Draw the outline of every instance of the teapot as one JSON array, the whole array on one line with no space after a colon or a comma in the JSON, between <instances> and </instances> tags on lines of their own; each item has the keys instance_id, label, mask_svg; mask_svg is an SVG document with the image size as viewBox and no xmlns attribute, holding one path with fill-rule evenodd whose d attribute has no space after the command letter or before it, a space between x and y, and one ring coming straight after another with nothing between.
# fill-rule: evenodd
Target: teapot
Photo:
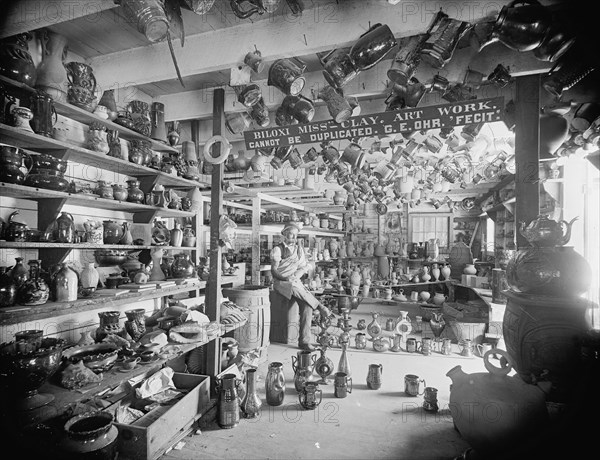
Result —
<instances>
[{"instance_id":1,"label":"teapot","mask_svg":"<svg viewBox=\"0 0 600 460\"><path fill-rule=\"evenodd\" d=\"M572 223L579 218L576 217L569 222L562 220L558 222L550 219L544 215L540 215L526 227L525 222L520 222L520 232L523 237L527 239L530 244L535 247L547 247L562 246L566 244L570 239Z\"/></svg>"},{"instance_id":2,"label":"teapot","mask_svg":"<svg viewBox=\"0 0 600 460\"><path fill-rule=\"evenodd\" d=\"M20 213L17 209L9 215L8 222L5 230L4 235L7 241L23 242L26 241L26 236L29 228L26 224L14 221L13 218Z\"/></svg>"}]
</instances>

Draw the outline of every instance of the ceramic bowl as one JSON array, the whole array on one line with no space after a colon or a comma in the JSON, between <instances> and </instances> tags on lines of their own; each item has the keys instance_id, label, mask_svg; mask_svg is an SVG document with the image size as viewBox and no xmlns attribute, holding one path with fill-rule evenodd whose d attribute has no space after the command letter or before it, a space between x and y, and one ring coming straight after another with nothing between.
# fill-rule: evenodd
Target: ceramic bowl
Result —
<instances>
[{"instance_id":1,"label":"ceramic bowl","mask_svg":"<svg viewBox=\"0 0 600 460\"><path fill-rule=\"evenodd\" d=\"M111 343L98 343L93 345L75 346L64 350L62 357L67 361L74 364L80 361L87 367L96 373L104 372L110 370L113 366L118 356L119 347Z\"/></svg>"}]
</instances>

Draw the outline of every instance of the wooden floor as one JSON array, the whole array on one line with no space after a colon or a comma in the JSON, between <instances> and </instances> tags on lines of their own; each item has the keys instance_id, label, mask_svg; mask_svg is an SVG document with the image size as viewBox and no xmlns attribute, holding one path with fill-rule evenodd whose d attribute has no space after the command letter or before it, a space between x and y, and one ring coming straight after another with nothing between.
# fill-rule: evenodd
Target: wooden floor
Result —
<instances>
[{"instance_id":1,"label":"wooden floor","mask_svg":"<svg viewBox=\"0 0 600 460\"><path fill-rule=\"evenodd\" d=\"M335 398L332 384L321 386L323 397L321 405L314 411L304 411L299 404L293 381L291 358L297 351L297 347L271 343L268 352L268 360L259 367L258 391L264 403L258 419L242 419L237 427L230 429L220 429L214 420L214 412L201 421L200 433L194 433L184 439L183 448L165 453L160 460L188 459L341 459L451 459L465 451L469 447L454 428L448 405L450 379L444 374L459 363L465 372L485 372L482 359L478 357L467 358L460 356L457 345L452 355L447 356L436 353L430 356L404 352L376 352L370 342L365 350L356 350L352 339L348 354L353 381L353 392L343 399ZM264 383L268 362L282 361L286 378L286 396L282 406L274 407L266 405ZM404 374L415 374L426 381L427 386L437 387L440 411L435 414L422 410L423 396L411 397L404 394ZM355 325L361 317L371 322L371 311L381 311L380 322L383 326L389 317L397 318L399 307L379 304L362 304L352 314L351 324ZM370 363L383 364L383 384L380 390L368 390L366 383L367 370ZM327 354L337 367L341 352L340 348L329 349Z\"/></svg>"}]
</instances>

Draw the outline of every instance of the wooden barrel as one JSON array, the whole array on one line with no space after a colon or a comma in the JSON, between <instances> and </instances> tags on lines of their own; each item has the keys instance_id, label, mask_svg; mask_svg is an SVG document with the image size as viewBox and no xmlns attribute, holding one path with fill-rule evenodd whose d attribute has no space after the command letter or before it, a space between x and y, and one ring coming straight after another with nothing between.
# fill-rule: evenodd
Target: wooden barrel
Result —
<instances>
[{"instance_id":1,"label":"wooden barrel","mask_svg":"<svg viewBox=\"0 0 600 460\"><path fill-rule=\"evenodd\" d=\"M240 352L258 351L261 355L266 353L266 349L269 344L269 332L271 319L269 289L263 286L255 286L249 285L236 288L222 288L223 297L226 297L240 307L249 309L247 323L234 331L234 337L238 342L238 348Z\"/></svg>"}]
</instances>

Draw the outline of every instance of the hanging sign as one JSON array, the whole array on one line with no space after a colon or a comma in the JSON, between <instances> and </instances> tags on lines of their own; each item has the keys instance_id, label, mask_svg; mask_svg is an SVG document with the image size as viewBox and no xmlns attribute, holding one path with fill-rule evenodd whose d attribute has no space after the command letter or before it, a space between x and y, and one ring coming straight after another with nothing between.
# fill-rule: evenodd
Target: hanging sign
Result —
<instances>
[{"instance_id":1,"label":"hanging sign","mask_svg":"<svg viewBox=\"0 0 600 460\"><path fill-rule=\"evenodd\" d=\"M326 121L269 128L243 132L247 149L267 148L301 144L313 143L363 137L392 135L398 133L459 126L477 123L483 123L503 120L501 116L505 106L503 96L494 98L478 99L438 105L406 109L353 117L339 124L331 120Z\"/></svg>"}]
</instances>

